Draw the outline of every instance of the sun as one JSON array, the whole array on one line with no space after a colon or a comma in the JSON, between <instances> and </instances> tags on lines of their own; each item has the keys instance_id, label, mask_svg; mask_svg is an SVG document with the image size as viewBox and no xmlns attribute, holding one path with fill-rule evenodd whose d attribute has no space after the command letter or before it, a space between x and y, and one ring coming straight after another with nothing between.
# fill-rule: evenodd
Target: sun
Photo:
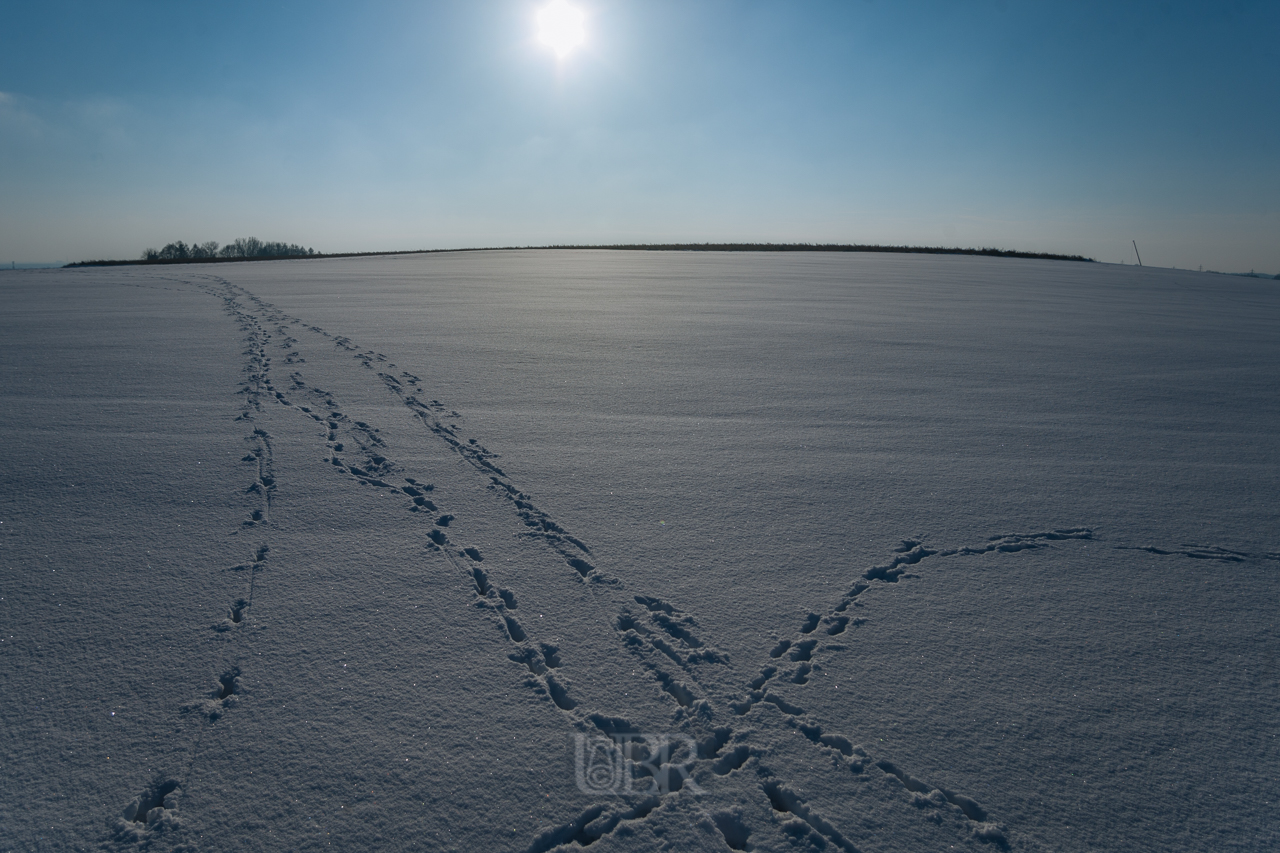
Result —
<instances>
[{"instance_id":1,"label":"sun","mask_svg":"<svg viewBox=\"0 0 1280 853\"><path fill-rule=\"evenodd\" d=\"M583 44L586 40L585 19L583 12L563 0L554 0L537 13L538 39L556 53L557 57L563 59L575 48Z\"/></svg>"}]
</instances>

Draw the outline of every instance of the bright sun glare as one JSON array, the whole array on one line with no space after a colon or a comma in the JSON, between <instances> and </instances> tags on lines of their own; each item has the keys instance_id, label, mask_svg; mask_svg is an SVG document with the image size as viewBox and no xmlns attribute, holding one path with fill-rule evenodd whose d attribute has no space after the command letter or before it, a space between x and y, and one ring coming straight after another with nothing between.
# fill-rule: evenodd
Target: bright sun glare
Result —
<instances>
[{"instance_id":1,"label":"bright sun glare","mask_svg":"<svg viewBox=\"0 0 1280 853\"><path fill-rule=\"evenodd\" d=\"M539 40L553 50L559 58L564 58L575 48L584 43L586 38L583 12L563 0L555 0L541 10L537 16Z\"/></svg>"}]
</instances>

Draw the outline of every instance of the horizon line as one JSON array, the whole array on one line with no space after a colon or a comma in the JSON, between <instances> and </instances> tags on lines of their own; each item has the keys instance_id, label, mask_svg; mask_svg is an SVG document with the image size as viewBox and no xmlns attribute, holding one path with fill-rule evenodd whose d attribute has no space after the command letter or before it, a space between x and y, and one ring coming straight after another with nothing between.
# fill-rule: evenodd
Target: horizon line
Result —
<instances>
[{"instance_id":1,"label":"horizon line","mask_svg":"<svg viewBox=\"0 0 1280 853\"><path fill-rule=\"evenodd\" d=\"M252 257L109 260L90 260L67 263L60 268L132 265L160 265L318 259L491 251L550 250L713 251L732 252L766 251L775 252L847 252L968 255L1082 262L1095 263L1095 259L1079 255L1029 252L988 247L977 248L867 244L809 243L627 243L623 244L566 244L482 247L356 252L322 253Z\"/></svg>"}]
</instances>

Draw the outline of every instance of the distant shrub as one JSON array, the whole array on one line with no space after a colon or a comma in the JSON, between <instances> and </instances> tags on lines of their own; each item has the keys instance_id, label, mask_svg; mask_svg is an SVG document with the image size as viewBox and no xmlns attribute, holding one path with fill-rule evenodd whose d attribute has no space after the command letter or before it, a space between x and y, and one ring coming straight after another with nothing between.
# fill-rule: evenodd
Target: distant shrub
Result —
<instances>
[{"instance_id":1,"label":"distant shrub","mask_svg":"<svg viewBox=\"0 0 1280 853\"><path fill-rule=\"evenodd\" d=\"M216 241L209 241L202 244L189 245L182 241L177 241L166 245L161 249L148 248L141 254L144 261L173 260L196 260L216 258L308 257L316 254L313 249L294 244L278 242L263 241L255 237L238 238L231 243L220 247Z\"/></svg>"}]
</instances>

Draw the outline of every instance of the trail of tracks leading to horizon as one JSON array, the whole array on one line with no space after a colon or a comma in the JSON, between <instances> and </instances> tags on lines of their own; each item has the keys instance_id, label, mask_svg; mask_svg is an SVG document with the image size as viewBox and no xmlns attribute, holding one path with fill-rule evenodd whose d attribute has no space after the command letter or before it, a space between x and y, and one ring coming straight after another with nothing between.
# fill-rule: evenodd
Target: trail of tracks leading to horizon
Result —
<instances>
[{"instance_id":1,"label":"trail of tracks leading to horizon","mask_svg":"<svg viewBox=\"0 0 1280 853\"><path fill-rule=\"evenodd\" d=\"M845 652L864 619L856 615L866 590L893 587L933 561L1045 549L1095 538L1090 527L1071 527L1027 533L992 535L977 543L947 548L905 538L884 564L854 572L840 600L810 614L792 637L763 645L756 665L743 668L703 633L695 617L660 597L630 590L626 579L609 570L610 556L597 553L586 539L568 529L502 470L498 455L457 429L458 412L426 394L421 377L396 367L389 357L284 312L224 278L200 275L181 280L218 299L244 335L241 406L235 420L246 422L246 461L257 473L248 489L261 503L243 522L243 531L259 535L256 551L234 570L246 572L246 595L228 604L228 617L217 629L237 639L212 694L187 706L211 726L237 705L254 605L255 579L269 558L275 479L272 438L257 422L266 405L290 411L312 422L335 476L357 487L384 490L399 500L412 528L434 555L470 585L472 609L508 641L513 685L532 690L554 705L572 731L613 741L618 749L639 750L626 759L627 772L652 780L649 789L630 798L597 804L534 837L525 850L540 853L561 845L587 846L604 835L662 814L687 786L713 791L726 779L755 791L779 826L800 823L821 842L848 851L857 849L835 817L821 814L799 793L803 786L778 774L773 756L802 744L852 776L895 780L920 821L948 815L956 838L1009 847L1017 839L984 807L962 793L933 787L885 756L873 756L850 735L836 732L795 701L821 656ZM475 471L494 501L522 525L521 545L555 555L571 578L590 589L594 621L608 625L613 639L640 664L646 684L656 689L669 707L671 729L688 736L694 750L659 756L624 710L588 707L576 698L565 672L576 651L545 640L521 620L519 582L485 566L481 547L452 539L459 512L435 495L430 472L409 470L392 456L371 417L360 415L309 377L299 337L310 333L320 345L351 355L352 363L409 411L426 440L440 442ZM185 780L164 780L139 796L137 808L117 826L117 842L140 843L178 824L179 819L166 800L192 776L190 766ZM740 850L751 830L729 810L720 810L712 820L727 844ZM1249 559L1244 553L1203 548L1184 556L1218 559ZM1138 545L1157 554L1176 552ZM277 359L290 371L279 376Z\"/></svg>"}]
</instances>

